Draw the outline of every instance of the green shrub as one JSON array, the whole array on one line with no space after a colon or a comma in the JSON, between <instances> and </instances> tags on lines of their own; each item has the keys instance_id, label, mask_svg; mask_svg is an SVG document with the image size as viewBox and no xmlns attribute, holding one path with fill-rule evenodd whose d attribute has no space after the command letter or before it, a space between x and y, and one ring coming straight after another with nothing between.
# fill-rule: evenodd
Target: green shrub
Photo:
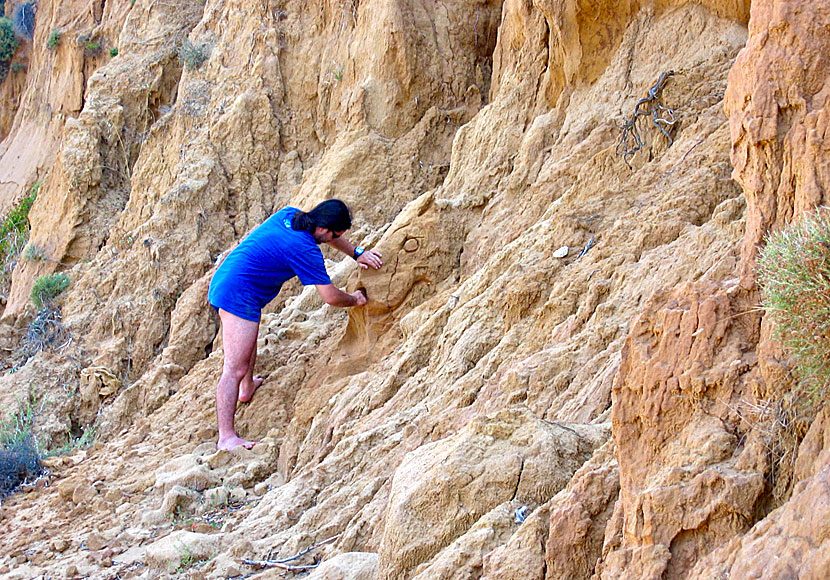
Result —
<instances>
[{"instance_id":1,"label":"green shrub","mask_svg":"<svg viewBox=\"0 0 830 580\"><path fill-rule=\"evenodd\" d=\"M12 58L19 42L14 32L13 24L11 20L4 17L0 17L0 62L8 63Z\"/></svg>"},{"instance_id":2,"label":"green shrub","mask_svg":"<svg viewBox=\"0 0 830 580\"><path fill-rule=\"evenodd\" d=\"M0 252L3 248L2 243L3 236L12 231L22 232L28 232L29 229L28 216L32 206L37 196L42 181L38 181L32 187L27 195L13 208L9 212L0 222Z\"/></svg>"},{"instance_id":3,"label":"green shrub","mask_svg":"<svg viewBox=\"0 0 830 580\"><path fill-rule=\"evenodd\" d=\"M46 259L46 256L44 250L38 246L33 244L31 244L26 246L23 252L23 256L24 260L29 261L42 261Z\"/></svg>"},{"instance_id":4,"label":"green shrub","mask_svg":"<svg viewBox=\"0 0 830 580\"><path fill-rule=\"evenodd\" d=\"M22 63L16 62L11 65L11 70L14 72L21 72L26 70L26 65Z\"/></svg>"},{"instance_id":5,"label":"green shrub","mask_svg":"<svg viewBox=\"0 0 830 580\"><path fill-rule=\"evenodd\" d=\"M62 35L62 31L58 28L54 28L51 32L48 38L47 43L47 47L52 50L55 50L59 46Z\"/></svg>"},{"instance_id":6,"label":"green shrub","mask_svg":"<svg viewBox=\"0 0 830 580\"><path fill-rule=\"evenodd\" d=\"M92 41L88 41L83 44L85 54L92 56L98 56L101 52L101 44L97 42Z\"/></svg>"},{"instance_id":7,"label":"green shrub","mask_svg":"<svg viewBox=\"0 0 830 580\"><path fill-rule=\"evenodd\" d=\"M46 456L59 456L69 454L76 450L85 449L93 445L97 438L96 430L99 424L95 423L86 427L86 429L81 429L78 435L74 437L72 431L67 431L67 441L58 449L53 449L46 453Z\"/></svg>"},{"instance_id":8,"label":"green shrub","mask_svg":"<svg viewBox=\"0 0 830 580\"><path fill-rule=\"evenodd\" d=\"M185 37L182 41L178 49L178 56L180 60L187 69L192 71L199 69L202 65L209 57L211 48L209 43L195 44Z\"/></svg>"},{"instance_id":9,"label":"green shrub","mask_svg":"<svg viewBox=\"0 0 830 580\"><path fill-rule=\"evenodd\" d=\"M36 198L41 182L35 183L27 195L0 220L0 289L4 290L10 280L11 272L21 251L22 251L28 240L30 226L28 219L29 212Z\"/></svg>"},{"instance_id":10,"label":"green shrub","mask_svg":"<svg viewBox=\"0 0 830 580\"><path fill-rule=\"evenodd\" d=\"M117 56L119 52L118 48L117 47L113 47L109 52L110 56L113 57Z\"/></svg>"},{"instance_id":11,"label":"green shrub","mask_svg":"<svg viewBox=\"0 0 830 580\"><path fill-rule=\"evenodd\" d=\"M0 448L0 500L12 493L18 486L34 479L44 471L40 461L35 444L32 440L25 440L15 444Z\"/></svg>"},{"instance_id":12,"label":"green shrub","mask_svg":"<svg viewBox=\"0 0 830 580\"><path fill-rule=\"evenodd\" d=\"M41 474L43 470L33 430L35 419L40 410L34 391L30 391L26 401L18 401L18 407L16 411L9 414L7 419L0 422L0 499L4 498L14 491L19 485L35 478Z\"/></svg>"},{"instance_id":13,"label":"green shrub","mask_svg":"<svg viewBox=\"0 0 830 580\"><path fill-rule=\"evenodd\" d=\"M33 431L34 423L37 416L42 410L42 403L39 401L34 389L31 388L25 400L17 399L17 410L7 413L7 419L0 422L0 447L7 448L27 440L32 440L34 436Z\"/></svg>"},{"instance_id":14,"label":"green shrub","mask_svg":"<svg viewBox=\"0 0 830 580\"><path fill-rule=\"evenodd\" d=\"M30 297L35 306L39 309L50 303L69 286L70 281L68 276L64 273L54 273L38 277L32 287Z\"/></svg>"},{"instance_id":15,"label":"green shrub","mask_svg":"<svg viewBox=\"0 0 830 580\"><path fill-rule=\"evenodd\" d=\"M830 210L822 210L812 215L805 216L786 229L769 236L758 260L758 281L763 291L762 306L774 321L776 337L780 339L795 364L796 371L807 394L823 398L830 383Z\"/></svg>"}]
</instances>

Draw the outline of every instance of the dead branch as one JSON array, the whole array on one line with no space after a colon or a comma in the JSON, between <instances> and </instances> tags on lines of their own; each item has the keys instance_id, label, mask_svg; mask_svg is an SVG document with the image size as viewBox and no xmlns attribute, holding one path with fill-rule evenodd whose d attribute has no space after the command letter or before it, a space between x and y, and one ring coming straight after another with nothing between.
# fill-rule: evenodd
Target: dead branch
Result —
<instances>
[{"instance_id":1,"label":"dead branch","mask_svg":"<svg viewBox=\"0 0 830 580\"><path fill-rule=\"evenodd\" d=\"M291 571L304 571L316 568L321 562L310 565L291 565L287 563L298 559L316 549L332 542L338 538L341 534L337 534L307 548L291 557L279 560L271 560L270 558L262 560L243 559L242 564L263 568L274 567Z\"/></svg>"},{"instance_id":2,"label":"dead branch","mask_svg":"<svg viewBox=\"0 0 830 580\"><path fill-rule=\"evenodd\" d=\"M268 560L260 560L242 559L243 564L260 568L266 568L273 567L290 571L305 571L313 569L319 566L319 562L312 565L292 565L282 564L276 561Z\"/></svg>"},{"instance_id":3,"label":"dead branch","mask_svg":"<svg viewBox=\"0 0 830 580\"><path fill-rule=\"evenodd\" d=\"M640 133L639 120L650 115L652 124L668 139L670 146L673 141L667 129L675 124L676 120L673 109L665 106L660 102L660 95L669 77L675 75L674 71L662 72L655 84L649 90L647 96L637 101L631 117L622 127L622 134L616 148L616 154L622 155L627 165L631 168L630 160L645 144Z\"/></svg>"}]
</instances>

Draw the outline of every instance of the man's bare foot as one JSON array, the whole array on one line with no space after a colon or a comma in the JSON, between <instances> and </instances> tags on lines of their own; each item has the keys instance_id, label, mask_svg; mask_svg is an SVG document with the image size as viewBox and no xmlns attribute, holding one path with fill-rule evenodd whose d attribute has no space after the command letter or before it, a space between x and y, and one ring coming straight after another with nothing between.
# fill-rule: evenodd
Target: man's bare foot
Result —
<instances>
[{"instance_id":1,"label":"man's bare foot","mask_svg":"<svg viewBox=\"0 0 830 580\"><path fill-rule=\"evenodd\" d=\"M240 384L239 391L238 401L244 403L249 402L258 388L264 382L264 378L260 376L254 376L252 385L247 387L243 384Z\"/></svg>"},{"instance_id":2,"label":"man's bare foot","mask_svg":"<svg viewBox=\"0 0 830 580\"><path fill-rule=\"evenodd\" d=\"M225 440L220 439L217 444L217 450L230 450L236 447L242 446L248 449L253 448L256 444L256 442L247 441L239 437L234 435L235 436L229 437Z\"/></svg>"}]
</instances>

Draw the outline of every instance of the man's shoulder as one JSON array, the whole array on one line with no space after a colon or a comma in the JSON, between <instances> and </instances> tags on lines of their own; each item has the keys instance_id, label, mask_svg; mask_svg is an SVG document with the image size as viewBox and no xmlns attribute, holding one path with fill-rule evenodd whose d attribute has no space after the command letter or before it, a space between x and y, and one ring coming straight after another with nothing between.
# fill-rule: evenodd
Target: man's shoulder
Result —
<instances>
[{"instance_id":1,"label":"man's shoulder","mask_svg":"<svg viewBox=\"0 0 830 580\"><path fill-rule=\"evenodd\" d=\"M289 206L281 209L269 217L266 221L261 224L265 230L291 230L291 222L294 215L298 210L295 208Z\"/></svg>"},{"instance_id":2,"label":"man's shoulder","mask_svg":"<svg viewBox=\"0 0 830 580\"><path fill-rule=\"evenodd\" d=\"M261 236L270 240L272 243L280 245L290 245L296 251L300 248L307 250L319 250L311 235L306 232L293 229L291 225L292 219L295 213L300 210L291 206L281 209L270 217L263 225Z\"/></svg>"}]
</instances>

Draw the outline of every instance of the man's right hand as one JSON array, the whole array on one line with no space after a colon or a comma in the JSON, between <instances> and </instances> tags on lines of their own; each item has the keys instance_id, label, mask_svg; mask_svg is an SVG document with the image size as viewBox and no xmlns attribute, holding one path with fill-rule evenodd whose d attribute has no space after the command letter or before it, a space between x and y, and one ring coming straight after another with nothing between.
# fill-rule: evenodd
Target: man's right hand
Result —
<instances>
[{"instance_id":1,"label":"man's right hand","mask_svg":"<svg viewBox=\"0 0 830 580\"><path fill-rule=\"evenodd\" d=\"M315 285L324 302L333 306L344 307L350 307L361 306L367 303L367 295L362 291L357 291L353 293L347 293L337 288L332 284L326 285Z\"/></svg>"},{"instance_id":2,"label":"man's right hand","mask_svg":"<svg viewBox=\"0 0 830 580\"><path fill-rule=\"evenodd\" d=\"M356 291L350 295L356 300L355 306L362 306L366 304L368 300L366 294L362 291Z\"/></svg>"}]
</instances>

